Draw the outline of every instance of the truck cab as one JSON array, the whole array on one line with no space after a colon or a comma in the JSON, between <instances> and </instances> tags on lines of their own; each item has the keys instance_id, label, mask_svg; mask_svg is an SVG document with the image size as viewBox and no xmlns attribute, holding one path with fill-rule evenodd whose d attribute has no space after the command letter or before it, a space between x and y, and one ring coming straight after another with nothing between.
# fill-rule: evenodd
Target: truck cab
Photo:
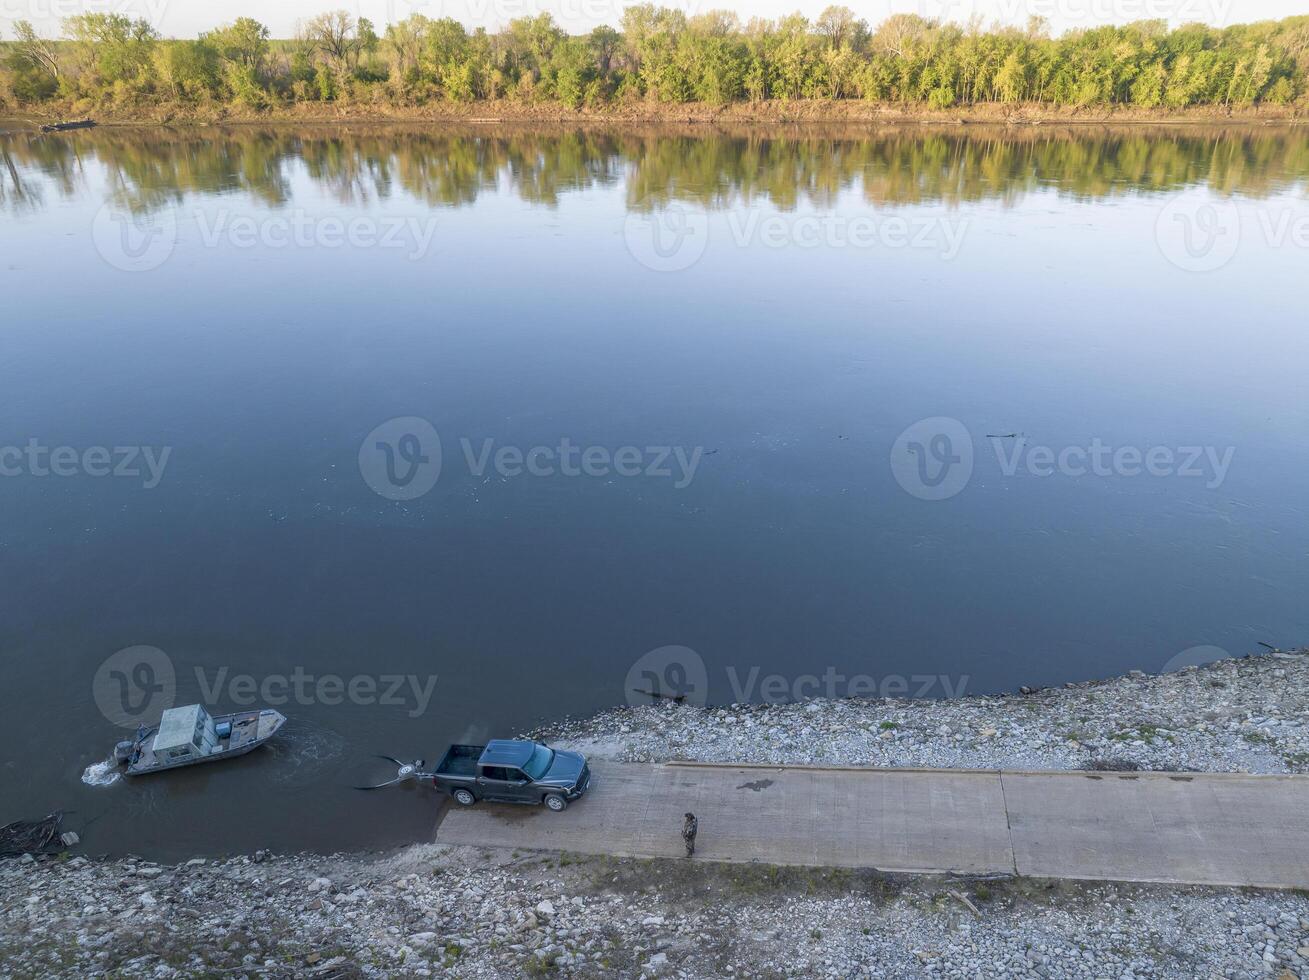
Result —
<instances>
[{"instance_id":1,"label":"truck cab","mask_svg":"<svg viewBox=\"0 0 1309 980\"><path fill-rule=\"evenodd\" d=\"M528 804L543 804L555 812L565 809L570 801L580 798L590 785L590 771L585 758L581 754L550 748L542 743L525 740L493 740L484 746L452 745L433 774L433 784L449 792L458 804L469 806L480 800Z\"/></svg>"}]
</instances>

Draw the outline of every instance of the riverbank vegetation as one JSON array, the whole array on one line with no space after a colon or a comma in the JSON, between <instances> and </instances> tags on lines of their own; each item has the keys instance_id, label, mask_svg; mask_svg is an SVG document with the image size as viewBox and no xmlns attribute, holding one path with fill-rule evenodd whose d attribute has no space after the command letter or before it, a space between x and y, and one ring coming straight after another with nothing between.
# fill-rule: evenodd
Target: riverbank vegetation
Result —
<instances>
[{"instance_id":1,"label":"riverbank vegetation","mask_svg":"<svg viewBox=\"0 0 1309 980\"><path fill-rule=\"evenodd\" d=\"M813 22L800 15L742 23L734 14L718 11L688 17L681 11L644 4L625 9L619 29L600 27L583 36L568 35L546 14L512 20L502 31L468 30L457 21L415 15L382 29L343 10L312 17L289 40L273 40L265 26L246 16L192 40L165 40L147 21L100 13L69 17L59 39L43 38L24 20L0 44L0 108L43 108L75 113L139 111L171 106L185 113L268 112L304 104L389 109L490 101L602 110L618 106L739 103L772 100L871 100L941 110L987 103L1170 110L1309 106L1309 15L1221 29L1193 23L1170 30L1163 20L1077 30L1055 37L1038 17L1024 29L962 25L899 14L873 28L846 7L829 7Z\"/></svg>"}]
</instances>

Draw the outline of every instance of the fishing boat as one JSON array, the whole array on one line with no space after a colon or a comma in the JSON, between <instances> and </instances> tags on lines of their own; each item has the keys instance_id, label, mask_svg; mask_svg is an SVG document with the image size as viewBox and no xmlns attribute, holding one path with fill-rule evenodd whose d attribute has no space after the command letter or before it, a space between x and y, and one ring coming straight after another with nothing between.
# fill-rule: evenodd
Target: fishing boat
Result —
<instances>
[{"instance_id":1,"label":"fishing boat","mask_svg":"<svg viewBox=\"0 0 1309 980\"><path fill-rule=\"evenodd\" d=\"M199 703L165 710L158 726L141 726L133 739L121 741L115 746L114 759L126 775L139 775L241 756L270 741L284 726L286 719L279 711L265 708L212 716Z\"/></svg>"},{"instance_id":2,"label":"fishing boat","mask_svg":"<svg viewBox=\"0 0 1309 980\"><path fill-rule=\"evenodd\" d=\"M50 133L89 128L96 127L96 122L91 119L84 119L75 121L47 124L40 127L42 133Z\"/></svg>"}]
</instances>

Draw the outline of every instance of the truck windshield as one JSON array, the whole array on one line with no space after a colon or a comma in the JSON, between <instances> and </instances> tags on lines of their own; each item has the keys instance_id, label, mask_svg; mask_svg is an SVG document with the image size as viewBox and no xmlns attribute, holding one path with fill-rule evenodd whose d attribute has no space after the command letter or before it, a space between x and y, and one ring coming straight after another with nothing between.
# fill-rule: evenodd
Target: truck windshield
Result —
<instances>
[{"instance_id":1,"label":"truck windshield","mask_svg":"<svg viewBox=\"0 0 1309 980\"><path fill-rule=\"evenodd\" d=\"M553 750L541 745L536 745L532 755L522 767L525 773L533 780L540 779L548 771L554 756Z\"/></svg>"}]
</instances>

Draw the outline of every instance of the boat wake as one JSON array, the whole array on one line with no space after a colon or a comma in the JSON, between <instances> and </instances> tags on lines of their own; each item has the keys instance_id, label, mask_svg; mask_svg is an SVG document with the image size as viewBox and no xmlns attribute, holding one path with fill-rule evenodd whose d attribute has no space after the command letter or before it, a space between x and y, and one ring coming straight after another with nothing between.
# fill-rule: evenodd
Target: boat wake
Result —
<instances>
[{"instance_id":1,"label":"boat wake","mask_svg":"<svg viewBox=\"0 0 1309 980\"><path fill-rule=\"evenodd\" d=\"M304 786L320 781L338 768L347 748L347 739L338 733L324 727L301 723L284 729L277 740L269 743L263 750L279 760L279 764L273 768L273 778L280 783Z\"/></svg>"},{"instance_id":2,"label":"boat wake","mask_svg":"<svg viewBox=\"0 0 1309 980\"><path fill-rule=\"evenodd\" d=\"M121 778L121 774L114 760L108 759L88 766L82 775L81 780L86 785L101 787L114 784Z\"/></svg>"}]
</instances>

